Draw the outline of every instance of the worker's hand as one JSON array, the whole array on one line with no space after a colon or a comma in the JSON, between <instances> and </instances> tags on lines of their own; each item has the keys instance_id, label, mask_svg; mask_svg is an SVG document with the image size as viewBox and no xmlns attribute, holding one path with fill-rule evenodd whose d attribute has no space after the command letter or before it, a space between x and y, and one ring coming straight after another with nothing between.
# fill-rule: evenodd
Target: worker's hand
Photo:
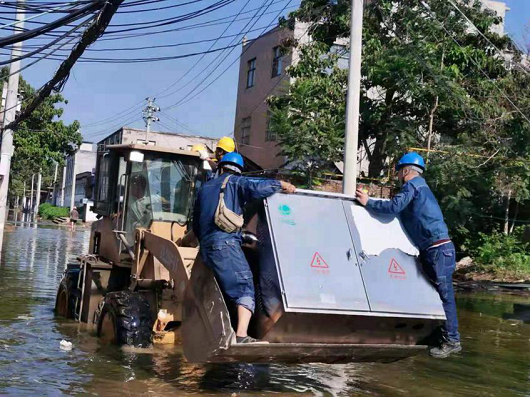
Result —
<instances>
[{"instance_id":1,"label":"worker's hand","mask_svg":"<svg viewBox=\"0 0 530 397\"><path fill-rule=\"evenodd\" d=\"M289 182L281 181L280 180L282 192L290 194L294 193L296 191L296 187L290 183Z\"/></svg>"},{"instance_id":2,"label":"worker's hand","mask_svg":"<svg viewBox=\"0 0 530 397\"><path fill-rule=\"evenodd\" d=\"M207 151L205 150L199 150L198 152L200 156L200 159L203 160L207 160L209 159L209 155Z\"/></svg>"},{"instance_id":3,"label":"worker's hand","mask_svg":"<svg viewBox=\"0 0 530 397\"><path fill-rule=\"evenodd\" d=\"M362 189L361 188L357 188L356 193L356 198L359 203L365 207L369 200L369 195Z\"/></svg>"}]
</instances>

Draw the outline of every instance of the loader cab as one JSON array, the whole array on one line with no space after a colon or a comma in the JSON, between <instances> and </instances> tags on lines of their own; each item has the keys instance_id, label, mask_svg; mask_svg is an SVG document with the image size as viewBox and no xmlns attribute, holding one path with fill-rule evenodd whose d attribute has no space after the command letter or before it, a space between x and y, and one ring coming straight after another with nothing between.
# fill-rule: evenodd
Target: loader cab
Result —
<instances>
[{"instance_id":1,"label":"loader cab","mask_svg":"<svg viewBox=\"0 0 530 397\"><path fill-rule=\"evenodd\" d=\"M131 145L110 145L98 152L96 179L94 212L103 217L102 222L108 225L104 227L98 226L100 242L96 242L94 251L109 245L105 239L111 238L116 241L116 237L108 234L119 232L123 233L130 247L134 246L136 228L149 229L153 223L167 223L172 231L174 227L186 228L190 217L196 190L200 187L204 178L202 163L197 153L186 150L177 150L139 144ZM125 242L119 242L119 256L126 251ZM105 248L101 254L114 262L118 259L112 254L110 258Z\"/></svg>"}]
</instances>

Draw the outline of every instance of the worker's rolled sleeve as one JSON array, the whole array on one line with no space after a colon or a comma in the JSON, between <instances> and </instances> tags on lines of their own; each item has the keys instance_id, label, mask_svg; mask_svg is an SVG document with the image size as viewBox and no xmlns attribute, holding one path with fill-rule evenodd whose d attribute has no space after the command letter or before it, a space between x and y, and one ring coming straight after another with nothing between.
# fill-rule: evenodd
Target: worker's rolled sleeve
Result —
<instances>
[{"instance_id":1,"label":"worker's rolled sleeve","mask_svg":"<svg viewBox=\"0 0 530 397\"><path fill-rule=\"evenodd\" d=\"M417 176L404 184L400 192L391 200L369 200L366 206L367 210L373 213L391 214L396 215L398 214L404 228L416 246L421 250L426 249L436 242L442 240L449 239L449 235L447 226L444 221L442 212L437 201L432 192L423 178Z\"/></svg>"},{"instance_id":2,"label":"worker's rolled sleeve","mask_svg":"<svg viewBox=\"0 0 530 397\"><path fill-rule=\"evenodd\" d=\"M400 192L390 200L378 200L370 199L366 205L366 209L372 212L388 214L398 214L404 210L414 197L415 192L414 188L411 183L406 182L403 186Z\"/></svg>"},{"instance_id":3,"label":"worker's rolled sleeve","mask_svg":"<svg viewBox=\"0 0 530 397\"><path fill-rule=\"evenodd\" d=\"M275 193L281 190L281 184L278 180L264 179L259 179L244 177L237 179L237 183L240 190L243 195L245 202L258 199L263 199L271 196Z\"/></svg>"}]
</instances>

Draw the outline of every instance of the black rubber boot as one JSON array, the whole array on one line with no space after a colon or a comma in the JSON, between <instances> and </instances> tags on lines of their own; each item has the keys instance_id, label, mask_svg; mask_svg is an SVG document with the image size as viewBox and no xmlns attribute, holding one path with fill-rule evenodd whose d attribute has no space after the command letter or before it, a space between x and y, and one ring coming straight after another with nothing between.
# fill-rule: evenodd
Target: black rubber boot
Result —
<instances>
[{"instance_id":1,"label":"black rubber boot","mask_svg":"<svg viewBox=\"0 0 530 397\"><path fill-rule=\"evenodd\" d=\"M460 342L443 342L441 346L441 347L434 348L430 350L430 355L435 358L445 358L454 353L460 352L462 349Z\"/></svg>"}]
</instances>

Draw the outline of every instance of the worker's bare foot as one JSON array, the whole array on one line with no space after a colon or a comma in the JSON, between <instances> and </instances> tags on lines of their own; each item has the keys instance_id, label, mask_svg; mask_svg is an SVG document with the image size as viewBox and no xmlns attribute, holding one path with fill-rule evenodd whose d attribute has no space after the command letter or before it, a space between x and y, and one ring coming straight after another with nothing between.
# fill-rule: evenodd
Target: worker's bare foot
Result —
<instances>
[{"instance_id":1,"label":"worker's bare foot","mask_svg":"<svg viewBox=\"0 0 530 397\"><path fill-rule=\"evenodd\" d=\"M239 337L241 336L236 336L236 343L239 344L259 343L265 344L269 342L266 341L263 341L253 338L249 336Z\"/></svg>"}]
</instances>

